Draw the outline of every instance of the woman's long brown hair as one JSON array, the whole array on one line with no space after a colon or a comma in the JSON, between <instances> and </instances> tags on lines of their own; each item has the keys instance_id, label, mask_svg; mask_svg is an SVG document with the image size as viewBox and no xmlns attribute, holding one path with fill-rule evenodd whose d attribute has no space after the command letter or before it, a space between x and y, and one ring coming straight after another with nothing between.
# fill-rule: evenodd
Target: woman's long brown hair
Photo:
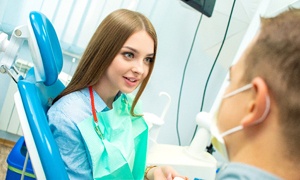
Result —
<instances>
[{"instance_id":1,"label":"woman's long brown hair","mask_svg":"<svg viewBox=\"0 0 300 180\"><path fill-rule=\"evenodd\" d=\"M141 84L139 89L134 99L130 113L135 117L134 109L138 101L148 82L150 77L153 70L156 55L157 47L157 36L154 28L152 24L147 17L142 14L141 13L125 9L120 9L113 12L106 17L101 23L98 27L96 31L93 35L84 53L70 82L64 90L54 99L53 104L57 101L62 97L70 93L86 88L86 87L95 85L110 65L114 58L120 50L128 38L134 33L141 30L145 30L154 41L154 54L153 61L150 65L149 73L148 74Z\"/></svg>"}]
</instances>

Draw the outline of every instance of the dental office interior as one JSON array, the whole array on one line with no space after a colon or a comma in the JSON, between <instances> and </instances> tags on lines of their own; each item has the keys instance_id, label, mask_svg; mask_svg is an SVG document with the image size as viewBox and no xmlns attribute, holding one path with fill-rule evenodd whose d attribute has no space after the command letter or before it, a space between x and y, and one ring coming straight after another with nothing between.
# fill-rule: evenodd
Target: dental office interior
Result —
<instances>
[{"instance_id":1,"label":"dental office interior","mask_svg":"<svg viewBox=\"0 0 300 180\"><path fill-rule=\"evenodd\" d=\"M30 26L29 19L30 12L36 11L45 15L53 25L60 43L63 60L63 65L58 77L66 86L70 81L83 52L92 35L103 18L115 9L124 8L134 10L142 13L150 19L156 29L158 37L158 46L156 62L151 78L141 98L145 118L149 126L148 164L165 165L171 165L180 173L187 176L191 179L214 179L218 164L222 159L217 152L209 153L206 147L210 145L209 125L199 112L213 112L219 101L226 84L228 69L239 57L258 29L260 16L273 16L292 6L300 7L300 0L196 0L192 1L201 5L195 8L190 1L176 0L71 0L64 1L54 0L37 0L33 1L17 0L0 0L0 62L1 66L0 81L0 131L1 147L8 143L10 147L6 151L1 150L1 170L0 178L4 179L10 171L25 178L28 170L24 166L30 158L32 166L34 177L38 179L51 179L43 165L43 161L39 152L39 145L26 136L31 129L22 122L25 116L20 109L22 102L17 96L19 90L17 85L19 76L25 77L31 67L37 66L29 41L30 37L26 37L21 43L15 40L16 46L3 45L13 43L13 35L20 26ZM24 159L14 160L21 162L12 163L9 159L9 155L14 156L13 149L21 137L25 138L28 152L23 154ZM10 62L11 66L4 68L7 51L13 52ZM7 168L19 163L22 165L19 171ZM17 71L18 77L13 76ZM35 36L31 34L27 36Z\"/></svg>"}]
</instances>

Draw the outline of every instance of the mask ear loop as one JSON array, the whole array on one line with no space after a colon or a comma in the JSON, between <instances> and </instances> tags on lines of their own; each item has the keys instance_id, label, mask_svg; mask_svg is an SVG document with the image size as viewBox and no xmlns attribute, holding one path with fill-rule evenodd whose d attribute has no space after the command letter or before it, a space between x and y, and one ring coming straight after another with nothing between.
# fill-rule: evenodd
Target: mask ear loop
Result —
<instances>
[{"instance_id":1,"label":"mask ear loop","mask_svg":"<svg viewBox=\"0 0 300 180\"><path fill-rule=\"evenodd\" d=\"M253 123L253 125L257 124L261 122L266 118L270 111L270 97L268 96L266 96L266 106L265 110L263 114L257 121ZM244 126L240 125L236 127L228 130L228 131L223 132L220 136L223 137L233 133L242 129L244 128L242 127ZM249 86L250 85L251 88L253 86L250 84L248 85L246 86L248 87L245 86L242 88L232 92L233 93L230 93L223 97L224 98L226 98L243 91L249 88Z\"/></svg>"},{"instance_id":2,"label":"mask ear loop","mask_svg":"<svg viewBox=\"0 0 300 180\"><path fill-rule=\"evenodd\" d=\"M238 126L233 128L228 130L228 131L223 132L223 133L219 136L224 137L228 135L243 129L243 126L241 125Z\"/></svg>"},{"instance_id":3,"label":"mask ear loop","mask_svg":"<svg viewBox=\"0 0 300 180\"><path fill-rule=\"evenodd\" d=\"M252 88L252 84L248 84L244 86L229 93L223 96L223 99L227 98L239 93L251 88Z\"/></svg>"}]
</instances>

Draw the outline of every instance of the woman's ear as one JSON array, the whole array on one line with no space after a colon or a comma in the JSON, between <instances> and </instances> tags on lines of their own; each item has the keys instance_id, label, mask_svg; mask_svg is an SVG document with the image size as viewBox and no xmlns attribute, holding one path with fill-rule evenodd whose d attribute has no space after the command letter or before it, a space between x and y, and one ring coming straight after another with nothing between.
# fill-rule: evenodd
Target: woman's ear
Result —
<instances>
[{"instance_id":1,"label":"woman's ear","mask_svg":"<svg viewBox=\"0 0 300 180\"><path fill-rule=\"evenodd\" d=\"M252 80L253 92L252 98L248 104L247 113L247 115L242 119L241 124L244 128L245 127L259 123L265 120L266 116L267 116L270 109L270 101L268 92L268 88L266 83L261 77L257 77Z\"/></svg>"}]
</instances>

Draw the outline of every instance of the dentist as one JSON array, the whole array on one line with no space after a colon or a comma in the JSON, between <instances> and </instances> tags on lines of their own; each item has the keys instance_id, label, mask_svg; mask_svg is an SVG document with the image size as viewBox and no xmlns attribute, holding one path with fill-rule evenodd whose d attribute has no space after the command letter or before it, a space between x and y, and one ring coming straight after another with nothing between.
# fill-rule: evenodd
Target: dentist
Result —
<instances>
[{"instance_id":1,"label":"dentist","mask_svg":"<svg viewBox=\"0 0 300 180\"><path fill-rule=\"evenodd\" d=\"M300 175L300 155L299 151L300 147L300 9L290 9L274 17L270 18L261 18L261 25L259 33L250 44L238 62L230 68L230 81L214 119L214 125L212 128L213 137L212 142L215 148L230 161L230 162L221 169L217 175L217 179L299 179Z\"/></svg>"}]
</instances>

